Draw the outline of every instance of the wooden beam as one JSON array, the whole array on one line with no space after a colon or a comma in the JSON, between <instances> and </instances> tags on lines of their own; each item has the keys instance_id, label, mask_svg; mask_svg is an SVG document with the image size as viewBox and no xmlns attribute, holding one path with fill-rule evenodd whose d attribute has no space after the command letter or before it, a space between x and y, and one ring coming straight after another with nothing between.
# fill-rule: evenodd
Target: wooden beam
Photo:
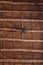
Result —
<instances>
[{"instance_id":1,"label":"wooden beam","mask_svg":"<svg viewBox=\"0 0 43 65\"><path fill-rule=\"evenodd\" d=\"M17 41L28 42L43 42L43 40L32 40L20 39L8 38L0 38L0 40L5 41Z\"/></svg>"},{"instance_id":2,"label":"wooden beam","mask_svg":"<svg viewBox=\"0 0 43 65\"><path fill-rule=\"evenodd\" d=\"M11 32L16 31L22 32L22 29L18 30L20 29L16 29L6 28L0 28L0 31L13 31ZM39 33L43 32L43 30L28 30L25 32L34 32L32 33L37 32Z\"/></svg>"},{"instance_id":3,"label":"wooden beam","mask_svg":"<svg viewBox=\"0 0 43 65\"><path fill-rule=\"evenodd\" d=\"M4 59L0 59L0 62L15 62L26 63L35 63L39 62L37 63L43 62L43 60L29 60L17 59L6 59L8 60Z\"/></svg>"},{"instance_id":4,"label":"wooden beam","mask_svg":"<svg viewBox=\"0 0 43 65\"><path fill-rule=\"evenodd\" d=\"M14 51L25 52L31 52L35 53L33 52L39 53L43 53L43 50L39 50L29 49L30 50L24 49L0 49L1 52L6 51L4 52L9 51L11 52L12 51L16 52Z\"/></svg>"},{"instance_id":5,"label":"wooden beam","mask_svg":"<svg viewBox=\"0 0 43 65\"><path fill-rule=\"evenodd\" d=\"M11 18L7 19L8 18L4 19L6 18L0 18L0 21L16 21L27 22L43 22L43 20L35 19L9 19Z\"/></svg>"},{"instance_id":6,"label":"wooden beam","mask_svg":"<svg viewBox=\"0 0 43 65\"><path fill-rule=\"evenodd\" d=\"M5 1L0 1L0 3L12 4L20 5L19 4L25 5L23 4L28 5L33 5L38 4L39 5L43 5L43 1L42 3L38 3L30 2L17 2Z\"/></svg>"}]
</instances>

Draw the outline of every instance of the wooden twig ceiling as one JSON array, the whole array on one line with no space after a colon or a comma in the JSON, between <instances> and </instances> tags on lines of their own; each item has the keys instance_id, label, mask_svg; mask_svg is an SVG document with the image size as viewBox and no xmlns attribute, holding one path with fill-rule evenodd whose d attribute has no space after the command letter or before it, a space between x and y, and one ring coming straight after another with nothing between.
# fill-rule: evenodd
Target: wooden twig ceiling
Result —
<instances>
[{"instance_id":1,"label":"wooden twig ceiling","mask_svg":"<svg viewBox=\"0 0 43 65\"><path fill-rule=\"evenodd\" d=\"M0 0L0 65L43 65L43 0Z\"/></svg>"}]
</instances>

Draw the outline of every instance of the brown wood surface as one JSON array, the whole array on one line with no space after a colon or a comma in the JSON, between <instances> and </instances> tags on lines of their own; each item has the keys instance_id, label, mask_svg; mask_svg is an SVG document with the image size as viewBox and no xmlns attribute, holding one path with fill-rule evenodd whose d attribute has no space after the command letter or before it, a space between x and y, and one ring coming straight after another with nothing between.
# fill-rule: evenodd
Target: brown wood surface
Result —
<instances>
[{"instance_id":1,"label":"brown wood surface","mask_svg":"<svg viewBox=\"0 0 43 65\"><path fill-rule=\"evenodd\" d=\"M43 1L41 0L23 0L25 1L21 0L2 0L4 1L0 0L0 65L43 65Z\"/></svg>"}]
</instances>

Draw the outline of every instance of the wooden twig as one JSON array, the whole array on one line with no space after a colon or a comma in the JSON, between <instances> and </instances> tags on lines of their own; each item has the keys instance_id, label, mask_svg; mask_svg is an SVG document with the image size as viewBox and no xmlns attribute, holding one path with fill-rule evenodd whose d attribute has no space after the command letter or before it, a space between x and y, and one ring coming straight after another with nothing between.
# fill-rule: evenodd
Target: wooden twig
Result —
<instances>
[{"instance_id":1,"label":"wooden twig","mask_svg":"<svg viewBox=\"0 0 43 65\"><path fill-rule=\"evenodd\" d=\"M0 62L18 62L22 63L20 62L25 63L34 63L39 62L37 63L43 62L43 60L25 60L19 59L21 60L17 59L0 59Z\"/></svg>"},{"instance_id":2,"label":"wooden twig","mask_svg":"<svg viewBox=\"0 0 43 65\"><path fill-rule=\"evenodd\" d=\"M0 38L0 40L5 41L17 41L28 42L43 42L43 40L32 40L20 39L8 38Z\"/></svg>"},{"instance_id":3,"label":"wooden twig","mask_svg":"<svg viewBox=\"0 0 43 65\"><path fill-rule=\"evenodd\" d=\"M22 32L22 29L17 29L5 28L0 28L0 31L13 31L11 32L16 31ZM43 30L26 30L26 32L30 32L35 33L35 32L39 33L43 32Z\"/></svg>"},{"instance_id":4,"label":"wooden twig","mask_svg":"<svg viewBox=\"0 0 43 65\"><path fill-rule=\"evenodd\" d=\"M32 52L35 53L33 52L39 53L43 53L43 50L39 50L29 49L30 50L24 49L0 49L0 51L12 51L16 52L14 51L25 52Z\"/></svg>"},{"instance_id":5,"label":"wooden twig","mask_svg":"<svg viewBox=\"0 0 43 65\"><path fill-rule=\"evenodd\" d=\"M5 1L0 1L0 3L12 4L15 4L18 5L20 4L25 5L23 4L28 5L35 5L35 3L33 2L17 2ZM43 5L43 1L42 3L36 3L39 5Z\"/></svg>"},{"instance_id":6,"label":"wooden twig","mask_svg":"<svg viewBox=\"0 0 43 65\"><path fill-rule=\"evenodd\" d=\"M6 18L0 18L0 21L19 21L23 22L21 21L26 22L43 22L43 20L33 19L9 19L11 18L7 19L8 18L4 19Z\"/></svg>"}]
</instances>

